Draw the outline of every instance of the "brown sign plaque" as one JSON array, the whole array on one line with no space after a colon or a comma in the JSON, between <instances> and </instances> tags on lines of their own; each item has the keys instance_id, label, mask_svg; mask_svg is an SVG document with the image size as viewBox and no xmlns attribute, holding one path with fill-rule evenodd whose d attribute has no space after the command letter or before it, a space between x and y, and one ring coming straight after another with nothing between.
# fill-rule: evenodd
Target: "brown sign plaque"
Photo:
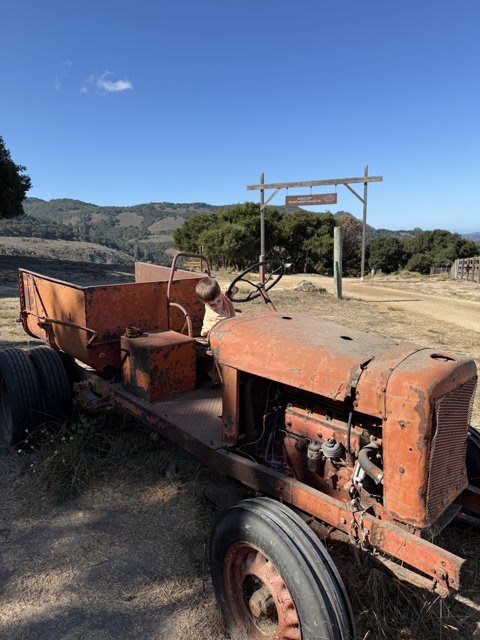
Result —
<instances>
[{"instance_id":1,"label":"brown sign plaque","mask_svg":"<svg viewBox=\"0 0 480 640\"><path fill-rule=\"evenodd\" d=\"M328 193L326 194L312 194L308 195L286 196L285 201L285 205L290 207L297 206L308 206L328 204L337 204L337 193Z\"/></svg>"}]
</instances>

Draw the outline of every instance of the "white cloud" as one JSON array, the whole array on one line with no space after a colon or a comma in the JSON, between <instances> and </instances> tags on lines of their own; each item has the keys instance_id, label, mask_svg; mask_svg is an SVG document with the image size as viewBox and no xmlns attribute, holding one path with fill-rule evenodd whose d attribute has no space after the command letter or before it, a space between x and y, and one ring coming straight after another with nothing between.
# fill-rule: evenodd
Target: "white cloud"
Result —
<instances>
[{"instance_id":1,"label":"white cloud","mask_svg":"<svg viewBox=\"0 0 480 640\"><path fill-rule=\"evenodd\" d=\"M80 89L80 93L85 94L89 93L93 89L98 93L104 95L108 93L115 93L129 90L133 90L133 86L132 82L126 79L120 79L116 80L112 79L113 73L107 70L98 76L93 74L88 77Z\"/></svg>"},{"instance_id":2,"label":"white cloud","mask_svg":"<svg viewBox=\"0 0 480 640\"><path fill-rule=\"evenodd\" d=\"M127 80L121 80L113 81L106 78L102 76L102 77L97 80L96 85L98 89L107 93L115 92L119 92L127 90L133 90L133 86L131 82Z\"/></svg>"}]
</instances>

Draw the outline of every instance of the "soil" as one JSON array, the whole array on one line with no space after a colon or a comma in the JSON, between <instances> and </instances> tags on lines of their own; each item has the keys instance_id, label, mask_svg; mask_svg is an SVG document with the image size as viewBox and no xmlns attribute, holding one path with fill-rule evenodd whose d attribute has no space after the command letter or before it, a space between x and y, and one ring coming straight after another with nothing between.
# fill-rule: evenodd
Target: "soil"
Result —
<instances>
[{"instance_id":1,"label":"soil","mask_svg":"<svg viewBox=\"0 0 480 640\"><path fill-rule=\"evenodd\" d=\"M79 496L62 501L37 478L45 462L35 450L16 454L0 448L0 640L120 640L197 639L226 640L209 579L208 564L208 536L217 512L203 496L205 485L221 481L195 459L153 434L142 434L142 446L132 446L89 468L89 480ZM309 275L286 276L271 294L277 308L290 312L307 313L400 340L415 341L439 350L469 354L480 368L480 286L446 279L442 277L408 278L368 278L365 283L347 279L343 283L343 300L332 297L332 279ZM443 542L454 552L470 554L471 578L462 594L465 602L440 603L437 598L411 587L400 587L396 583L356 566L357 582L348 585L360 638L457 639L480 635L478 537L466 530L452 531ZM15 320L18 310L16 295L16 270L18 266L82 285L131 281L131 269L30 259L0 258L0 347L29 344ZM236 305L246 315L264 312L263 303ZM327 292L294 290L303 279ZM480 426L480 400L477 392L471 423ZM232 275L218 274L223 284L232 279Z\"/></svg>"}]
</instances>

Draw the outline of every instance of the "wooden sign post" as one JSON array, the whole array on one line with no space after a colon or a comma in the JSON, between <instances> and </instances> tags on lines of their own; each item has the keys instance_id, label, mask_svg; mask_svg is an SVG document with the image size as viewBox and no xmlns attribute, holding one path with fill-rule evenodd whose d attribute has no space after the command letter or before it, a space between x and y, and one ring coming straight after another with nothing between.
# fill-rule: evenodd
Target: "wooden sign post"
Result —
<instances>
[{"instance_id":1,"label":"wooden sign post","mask_svg":"<svg viewBox=\"0 0 480 640\"><path fill-rule=\"evenodd\" d=\"M368 165L365 165L364 172L364 176L360 177L331 179L284 183L276 183L264 184L264 174L261 173L260 184L254 185L247 185L247 190L260 190L260 211L261 215L260 230L260 242L261 248L260 263L265 259L264 213L266 206L278 192L281 188L309 187L333 185L343 185L363 203L362 241L361 262L361 280L364 281L365 259L366 229L367 207L367 185L371 182L383 182L383 176L368 176ZM305 196L286 196L286 202L287 206L311 206L315 204L335 204L337 194L321 194ZM349 184L358 184L362 182L364 186L363 199ZM314 199L326 198L330 198L334 195L335 199L331 201L313 202ZM274 190L265 203L264 199L264 192L267 190ZM301 205L297 199L301 198L305 200ZM261 274L261 283L265 282ZM309 197L313 200L306 201Z\"/></svg>"}]
</instances>

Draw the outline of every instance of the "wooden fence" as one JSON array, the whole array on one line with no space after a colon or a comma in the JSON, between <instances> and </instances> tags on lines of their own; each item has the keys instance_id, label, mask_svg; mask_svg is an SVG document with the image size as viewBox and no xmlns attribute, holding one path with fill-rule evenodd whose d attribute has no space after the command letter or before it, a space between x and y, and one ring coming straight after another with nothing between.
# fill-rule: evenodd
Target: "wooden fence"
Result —
<instances>
[{"instance_id":1,"label":"wooden fence","mask_svg":"<svg viewBox=\"0 0 480 640\"><path fill-rule=\"evenodd\" d=\"M458 279L462 279L470 282L474 282L480 284L480 255L475 257L455 260L455 261L451 269L451 277Z\"/></svg>"}]
</instances>

